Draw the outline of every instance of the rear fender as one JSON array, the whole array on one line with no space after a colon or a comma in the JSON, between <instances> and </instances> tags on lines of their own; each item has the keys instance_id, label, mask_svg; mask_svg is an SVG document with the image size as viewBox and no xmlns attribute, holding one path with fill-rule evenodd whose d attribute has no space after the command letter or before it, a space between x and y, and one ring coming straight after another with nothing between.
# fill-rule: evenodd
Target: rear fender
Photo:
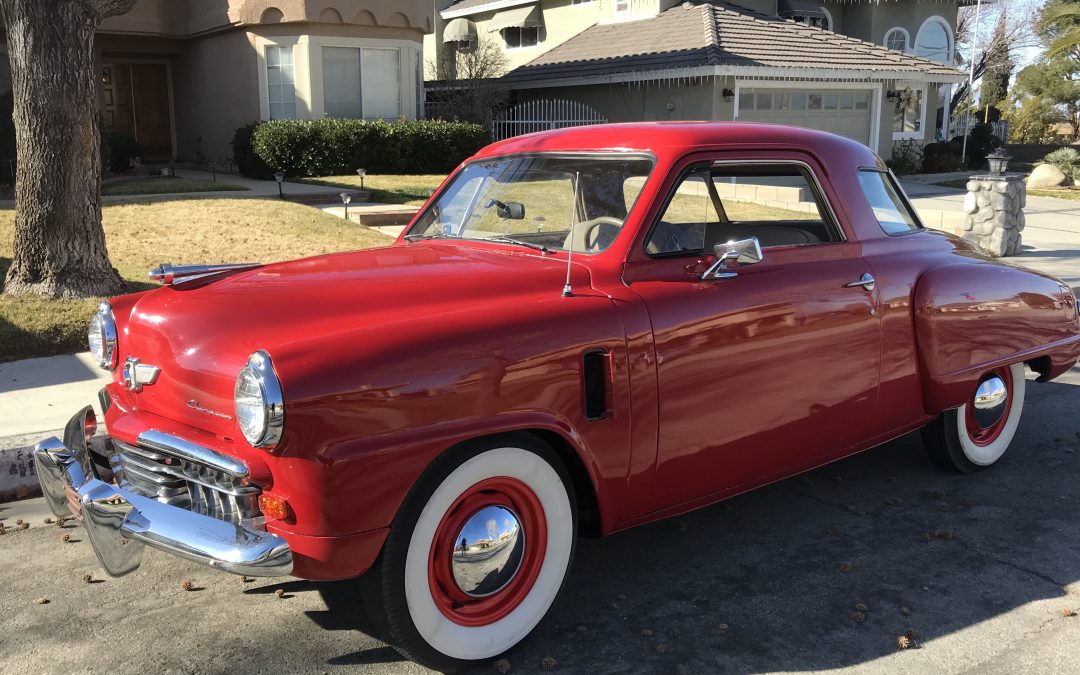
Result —
<instances>
[{"instance_id":1,"label":"rear fender","mask_svg":"<svg viewBox=\"0 0 1080 675\"><path fill-rule=\"evenodd\" d=\"M914 327L920 362L926 413L935 414L962 405L974 390L983 374L995 368L1019 362L1037 363L1041 382L1055 377L1066 370L1080 358L1080 320L1077 316L1076 300L1070 289L1054 278L1034 271L993 262L973 260L930 268L917 280L914 301Z\"/></svg>"}]
</instances>

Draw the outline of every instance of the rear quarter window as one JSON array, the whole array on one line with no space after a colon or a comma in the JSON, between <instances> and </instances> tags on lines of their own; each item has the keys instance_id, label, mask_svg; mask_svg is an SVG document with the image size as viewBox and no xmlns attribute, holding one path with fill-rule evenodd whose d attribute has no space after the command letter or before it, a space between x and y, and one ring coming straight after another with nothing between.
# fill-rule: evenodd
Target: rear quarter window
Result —
<instances>
[{"instance_id":1,"label":"rear quarter window","mask_svg":"<svg viewBox=\"0 0 1080 675\"><path fill-rule=\"evenodd\" d=\"M922 229L915 214L889 174L878 170L863 169L859 171L858 177L861 188L880 226L887 234L896 235Z\"/></svg>"}]
</instances>

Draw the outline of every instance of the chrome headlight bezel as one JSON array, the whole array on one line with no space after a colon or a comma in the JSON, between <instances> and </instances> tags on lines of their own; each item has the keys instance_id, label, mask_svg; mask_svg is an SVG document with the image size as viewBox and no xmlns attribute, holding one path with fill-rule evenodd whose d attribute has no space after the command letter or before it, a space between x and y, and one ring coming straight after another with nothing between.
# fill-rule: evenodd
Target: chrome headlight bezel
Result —
<instances>
[{"instance_id":1,"label":"chrome headlight bezel","mask_svg":"<svg viewBox=\"0 0 1080 675\"><path fill-rule=\"evenodd\" d=\"M259 350L250 355L246 364L237 375L234 391L234 405L237 423L243 436L253 447L271 450L277 446L281 439L284 425L284 405L282 389L269 354L265 351ZM240 395L242 383L246 380L257 386L261 397L261 413L258 417L261 423L257 428L247 428L241 420L245 417L240 410Z\"/></svg>"},{"instance_id":2,"label":"chrome headlight bezel","mask_svg":"<svg viewBox=\"0 0 1080 675\"><path fill-rule=\"evenodd\" d=\"M88 328L88 346L99 367L105 370L112 371L117 367L118 353L117 349L118 337L117 329L111 305L106 301L102 301L97 311L91 319ZM95 349L92 340L95 333L100 341L101 349Z\"/></svg>"}]
</instances>

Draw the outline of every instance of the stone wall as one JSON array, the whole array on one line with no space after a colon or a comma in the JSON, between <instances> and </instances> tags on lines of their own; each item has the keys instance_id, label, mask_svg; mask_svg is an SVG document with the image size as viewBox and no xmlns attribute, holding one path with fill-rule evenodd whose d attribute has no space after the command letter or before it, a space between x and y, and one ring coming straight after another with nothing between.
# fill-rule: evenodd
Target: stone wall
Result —
<instances>
[{"instance_id":1,"label":"stone wall","mask_svg":"<svg viewBox=\"0 0 1080 675\"><path fill-rule=\"evenodd\" d=\"M1022 232L1025 220L1023 209L1026 203L1026 193L1023 179L1018 176L987 176L971 176L966 186L968 191L964 203L965 219L960 236L974 243L986 252L995 257L1014 255L1020 252Z\"/></svg>"}]
</instances>

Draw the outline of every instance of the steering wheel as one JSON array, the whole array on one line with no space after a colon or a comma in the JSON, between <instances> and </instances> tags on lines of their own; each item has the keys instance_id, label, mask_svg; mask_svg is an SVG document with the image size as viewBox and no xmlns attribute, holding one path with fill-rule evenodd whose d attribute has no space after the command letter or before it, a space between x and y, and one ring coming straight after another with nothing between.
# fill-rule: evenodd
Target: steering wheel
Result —
<instances>
[{"instance_id":1,"label":"steering wheel","mask_svg":"<svg viewBox=\"0 0 1080 675\"><path fill-rule=\"evenodd\" d=\"M578 227L584 227L583 241L585 250L599 250L609 245L614 239L623 225L623 221L617 218L608 216L601 216L578 224ZM609 238L605 246L597 246L605 235ZM606 225L609 230L603 231L600 229Z\"/></svg>"}]
</instances>

